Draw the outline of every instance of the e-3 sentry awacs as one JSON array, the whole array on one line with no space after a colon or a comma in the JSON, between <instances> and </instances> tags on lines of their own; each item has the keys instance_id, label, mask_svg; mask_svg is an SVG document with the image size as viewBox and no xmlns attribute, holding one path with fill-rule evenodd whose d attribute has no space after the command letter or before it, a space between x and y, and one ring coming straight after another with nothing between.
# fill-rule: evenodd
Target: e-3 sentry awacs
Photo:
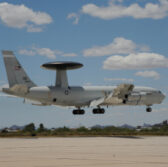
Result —
<instances>
[{"instance_id":1,"label":"e-3 sentry awacs","mask_svg":"<svg viewBox=\"0 0 168 167\"><path fill-rule=\"evenodd\" d=\"M126 105L142 105L146 106L146 111L151 113L152 109L151 106L154 104L160 104L165 97L163 93L159 90L153 88L147 87L136 87L132 84L121 84L117 86L70 86L68 83L67 70L71 70L79 68L83 66L82 64L75 62L53 62L44 64L40 67L47 69L56 71L56 79L55 86L38 86L30 79L21 65L17 59L14 55L12 51L6 50L2 52L4 60L9 84L9 88L3 88L1 91L9 95L24 98L25 100L29 100L33 101L32 105L38 105L42 106L53 105L75 107L72 113L76 115L80 115L85 114L84 107L93 107L93 114L102 114L106 111L101 107L103 106Z\"/></svg>"}]
</instances>

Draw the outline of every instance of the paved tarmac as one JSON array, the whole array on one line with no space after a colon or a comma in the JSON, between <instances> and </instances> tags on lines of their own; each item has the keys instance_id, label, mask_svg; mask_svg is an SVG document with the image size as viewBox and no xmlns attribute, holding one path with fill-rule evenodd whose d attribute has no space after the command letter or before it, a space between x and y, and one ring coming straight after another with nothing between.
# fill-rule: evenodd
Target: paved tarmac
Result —
<instances>
[{"instance_id":1,"label":"paved tarmac","mask_svg":"<svg viewBox=\"0 0 168 167\"><path fill-rule=\"evenodd\" d=\"M20 138L0 138L0 167L113 167L111 166L118 167L168 167L168 137L132 137L128 138L122 137L85 137L81 138L35 138L37 139L27 138L24 139Z\"/></svg>"}]
</instances>

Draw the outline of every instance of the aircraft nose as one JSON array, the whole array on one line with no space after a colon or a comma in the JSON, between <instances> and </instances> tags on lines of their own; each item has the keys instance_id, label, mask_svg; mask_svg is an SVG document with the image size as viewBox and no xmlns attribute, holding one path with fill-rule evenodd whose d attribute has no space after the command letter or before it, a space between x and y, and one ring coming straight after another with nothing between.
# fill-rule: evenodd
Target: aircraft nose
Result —
<instances>
[{"instance_id":1,"label":"aircraft nose","mask_svg":"<svg viewBox=\"0 0 168 167\"><path fill-rule=\"evenodd\" d=\"M159 92L159 98L161 102L165 99L166 96L160 91Z\"/></svg>"},{"instance_id":2,"label":"aircraft nose","mask_svg":"<svg viewBox=\"0 0 168 167\"><path fill-rule=\"evenodd\" d=\"M157 101L158 99L159 103L163 103L162 102L165 98L166 97L161 91L157 91Z\"/></svg>"},{"instance_id":3,"label":"aircraft nose","mask_svg":"<svg viewBox=\"0 0 168 167\"><path fill-rule=\"evenodd\" d=\"M161 96L162 100L164 100L166 96L162 93L161 92Z\"/></svg>"}]
</instances>

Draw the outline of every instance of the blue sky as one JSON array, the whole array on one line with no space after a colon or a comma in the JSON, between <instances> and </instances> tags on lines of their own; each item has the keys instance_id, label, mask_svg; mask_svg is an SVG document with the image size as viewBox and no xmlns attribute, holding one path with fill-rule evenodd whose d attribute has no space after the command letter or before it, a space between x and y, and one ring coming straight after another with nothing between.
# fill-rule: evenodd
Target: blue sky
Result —
<instances>
[{"instance_id":1,"label":"blue sky","mask_svg":"<svg viewBox=\"0 0 168 167\"><path fill-rule=\"evenodd\" d=\"M73 0L69 1L65 0L35 0L13 0L4 1L0 1L0 50L8 49L14 51L17 57L35 83L39 85L52 85L55 81L55 72L41 69L40 65L46 62L62 60L78 61L84 64L84 68L77 70L68 72L69 80L70 85L114 85L122 83L132 83L136 85L148 86L156 88L168 95L168 80L167 76L168 60L168 0L105 0L101 1L95 0L80 0L82 1ZM163 104L153 106L154 113L145 113L145 107L110 107L104 115L92 115L91 109L86 109L86 115L79 117L72 116L71 109L66 109L53 106L49 107L39 107L28 104L23 104L23 99L0 97L0 127L9 126L15 124L22 125L33 122L37 125L42 122L48 127L70 126L75 127L84 125L91 126L96 124L107 125L120 125L126 123L133 125L148 123L156 123L168 118L168 103L166 98ZM3 61L1 55L0 60L0 85L7 84L7 79Z\"/></svg>"}]
</instances>

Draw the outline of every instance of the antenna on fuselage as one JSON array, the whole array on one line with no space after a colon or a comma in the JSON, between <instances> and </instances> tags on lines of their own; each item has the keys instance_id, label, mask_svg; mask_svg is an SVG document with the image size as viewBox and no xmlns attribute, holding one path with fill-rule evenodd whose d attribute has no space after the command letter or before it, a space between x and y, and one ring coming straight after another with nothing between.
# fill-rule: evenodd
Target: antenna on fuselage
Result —
<instances>
[{"instance_id":1,"label":"antenna on fuselage","mask_svg":"<svg viewBox=\"0 0 168 167\"><path fill-rule=\"evenodd\" d=\"M45 69L51 70L55 70L56 72L56 77L55 86L57 87L68 88L69 84L68 83L67 70L72 70L77 69L83 67L83 64L75 62L63 61L65 62L56 61L58 62L51 62L43 64L41 67Z\"/></svg>"}]
</instances>

